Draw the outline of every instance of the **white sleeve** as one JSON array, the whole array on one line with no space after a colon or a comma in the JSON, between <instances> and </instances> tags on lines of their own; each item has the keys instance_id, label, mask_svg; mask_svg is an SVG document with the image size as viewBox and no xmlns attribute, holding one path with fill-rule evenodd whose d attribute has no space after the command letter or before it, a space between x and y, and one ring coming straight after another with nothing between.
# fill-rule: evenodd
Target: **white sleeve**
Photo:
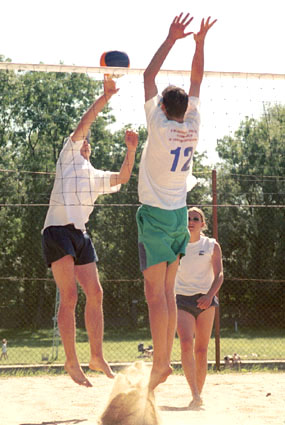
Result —
<instances>
[{"instance_id":1,"label":"white sleeve","mask_svg":"<svg viewBox=\"0 0 285 425\"><path fill-rule=\"evenodd\" d=\"M80 156L84 159L80 154L80 150L82 146L83 141L82 140L74 142L72 140L70 135L65 141L62 149L59 156L58 161L59 162L63 165L68 165L73 162L77 162L81 160Z\"/></svg>"},{"instance_id":2,"label":"white sleeve","mask_svg":"<svg viewBox=\"0 0 285 425\"><path fill-rule=\"evenodd\" d=\"M208 239L207 243L208 241L209 251L212 256L213 255L214 247L215 247L216 239L212 238L208 238Z\"/></svg>"},{"instance_id":3,"label":"white sleeve","mask_svg":"<svg viewBox=\"0 0 285 425\"><path fill-rule=\"evenodd\" d=\"M160 103L162 99L161 96L157 95L155 95L155 96L147 101L144 106L146 117L147 123L149 123L156 109Z\"/></svg>"},{"instance_id":4,"label":"white sleeve","mask_svg":"<svg viewBox=\"0 0 285 425\"><path fill-rule=\"evenodd\" d=\"M109 171L105 171L94 169L95 189L96 193L100 195L114 193L119 191L121 187L121 184L115 185L116 186L111 186L111 175L115 173Z\"/></svg>"}]
</instances>

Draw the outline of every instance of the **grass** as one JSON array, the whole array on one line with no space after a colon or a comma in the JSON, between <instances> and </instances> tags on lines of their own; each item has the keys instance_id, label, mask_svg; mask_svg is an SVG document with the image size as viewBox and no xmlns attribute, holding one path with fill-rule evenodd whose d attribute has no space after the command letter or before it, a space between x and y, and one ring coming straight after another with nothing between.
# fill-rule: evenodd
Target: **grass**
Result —
<instances>
[{"instance_id":1,"label":"grass","mask_svg":"<svg viewBox=\"0 0 285 425\"><path fill-rule=\"evenodd\" d=\"M235 333L228 330L221 330L220 351L221 349L220 357L222 360L225 355L232 355L236 352L241 356L242 360L285 360L285 348L284 329L262 330L246 329ZM36 330L2 329L0 332L0 341L5 337L8 341L8 352L9 360L0 360L0 366L12 364L22 365L29 364L49 364L51 363L60 364L64 363L65 357L62 345L59 345L57 359L52 359L52 354L56 355L56 349L52 349L53 333L52 329ZM134 331L117 329L119 330L106 330L104 340L104 356L110 363L132 362L138 359L139 353L137 348L138 344L142 342L147 346L152 344L151 338L148 329L141 329ZM81 363L88 363L89 359L89 345L86 333L84 329L78 329L77 334L77 351ZM180 361L180 352L179 339L175 337L173 349L172 361ZM215 360L215 338L212 337L209 344L208 358L211 362Z\"/></svg>"},{"instance_id":2,"label":"grass","mask_svg":"<svg viewBox=\"0 0 285 425\"><path fill-rule=\"evenodd\" d=\"M25 369L17 368L6 370L1 370L0 379L4 378L12 378L47 376L54 376L67 375L63 368L56 368L53 366L48 366L43 368L29 367ZM211 367L207 370L209 375L220 375L237 374L268 373L272 374L273 373L285 373L284 370L281 370L276 367L274 368L265 367L258 365L249 368L242 368L233 370L231 369L222 369L218 371ZM173 375L180 376L184 376L184 372L181 366L173 368ZM89 378L98 376L100 373L95 372L85 367L85 372ZM113 369L117 374L119 370L117 370Z\"/></svg>"}]
</instances>

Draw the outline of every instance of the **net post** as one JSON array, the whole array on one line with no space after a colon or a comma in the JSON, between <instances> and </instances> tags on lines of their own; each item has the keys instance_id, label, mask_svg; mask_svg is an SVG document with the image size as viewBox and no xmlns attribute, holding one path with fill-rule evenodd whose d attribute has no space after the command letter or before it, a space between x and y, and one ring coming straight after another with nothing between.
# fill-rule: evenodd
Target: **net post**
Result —
<instances>
[{"instance_id":1,"label":"net post","mask_svg":"<svg viewBox=\"0 0 285 425\"><path fill-rule=\"evenodd\" d=\"M213 228L213 235L218 243L218 228L217 205L217 182L216 171L214 168L212 171L212 206ZM220 370L220 310L219 306L215 308L215 352L216 370ZM215 295L219 298L219 292Z\"/></svg>"}]
</instances>

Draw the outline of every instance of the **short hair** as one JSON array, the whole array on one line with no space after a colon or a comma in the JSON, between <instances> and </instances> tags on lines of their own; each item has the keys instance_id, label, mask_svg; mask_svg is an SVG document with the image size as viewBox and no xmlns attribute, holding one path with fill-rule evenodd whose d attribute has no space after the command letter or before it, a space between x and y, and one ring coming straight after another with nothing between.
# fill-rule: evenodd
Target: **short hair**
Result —
<instances>
[{"instance_id":1,"label":"short hair","mask_svg":"<svg viewBox=\"0 0 285 425\"><path fill-rule=\"evenodd\" d=\"M164 105L168 116L178 118L183 118L185 114L188 104L188 96L186 92L182 89L176 86L170 85L162 92L163 99L162 102Z\"/></svg>"}]
</instances>

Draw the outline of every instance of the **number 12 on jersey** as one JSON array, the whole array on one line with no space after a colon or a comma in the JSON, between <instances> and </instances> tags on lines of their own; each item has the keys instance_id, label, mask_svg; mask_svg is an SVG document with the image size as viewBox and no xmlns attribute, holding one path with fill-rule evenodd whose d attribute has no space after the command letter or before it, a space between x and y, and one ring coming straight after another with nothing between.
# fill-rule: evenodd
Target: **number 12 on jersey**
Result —
<instances>
[{"instance_id":1,"label":"number 12 on jersey","mask_svg":"<svg viewBox=\"0 0 285 425\"><path fill-rule=\"evenodd\" d=\"M186 148L182 150L183 154L184 157L187 158L184 164L181 169L181 171L188 171L190 167L190 162L192 158L193 154L193 147L186 147ZM180 147L179 147L174 150L171 150L170 153L175 156L174 157L171 169L170 171L175 172L177 167L182 148Z\"/></svg>"}]
</instances>

